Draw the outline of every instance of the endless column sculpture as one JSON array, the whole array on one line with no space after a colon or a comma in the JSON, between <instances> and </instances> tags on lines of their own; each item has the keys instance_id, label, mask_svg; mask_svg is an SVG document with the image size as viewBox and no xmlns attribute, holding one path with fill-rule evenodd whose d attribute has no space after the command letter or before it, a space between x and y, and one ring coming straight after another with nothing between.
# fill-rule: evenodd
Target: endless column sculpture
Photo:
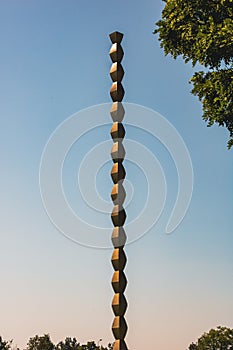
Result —
<instances>
[{"instance_id":1,"label":"endless column sculpture","mask_svg":"<svg viewBox=\"0 0 233 350\"><path fill-rule=\"evenodd\" d=\"M112 107L110 113L113 121L113 125L111 129L111 136L114 143L111 152L111 156L114 163L112 168L111 175L114 184L112 189L111 196L114 206L111 217L114 227L112 235L112 242L114 247L114 251L112 257L112 264L115 271L112 280L112 284L115 294L112 302L112 306L115 317L112 325L112 329L115 340L113 350L128 350L124 340L127 332L127 325L124 317L127 307L127 302L124 293L127 284L127 280L123 270L124 270L127 259L124 251L124 247L126 240L126 235L123 227L126 218L126 214L123 205L126 194L123 186L123 182L126 174L123 164L125 152L122 142L125 135L125 130L122 123L125 111L121 102L124 96L124 90L121 82L124 75L124 71L121 63L124 53L121 44L123 34L118 32L114 32L110 34L112 45L110 52L110 56L113 63L110 70L110 75L113 82L110 90L110 94L113 101Z\"/></svg>"}]
</instances>

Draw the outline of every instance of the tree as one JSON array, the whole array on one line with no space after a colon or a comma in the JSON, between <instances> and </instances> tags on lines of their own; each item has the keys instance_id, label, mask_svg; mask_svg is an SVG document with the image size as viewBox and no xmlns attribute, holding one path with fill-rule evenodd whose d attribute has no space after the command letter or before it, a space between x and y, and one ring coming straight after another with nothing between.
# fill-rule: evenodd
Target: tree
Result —
<instances>
[{"instance_id":1,"label":"tree","mask_svg":"<svg viewBox=\"0 0 233 350\"><path fill-rule=\"evenodd\" d=\"M58 350L80 350L81 348L80 343L77 342L76 338L73 338L73 339L69 337L67 337L63 343L62 341L57 344L55 349Z\"/></svg>"},{"instance_id":2,"label":"tree","mask_svg":"<svg viewBox=\"0 0 233 350\"><path fill-rule=\"evenodd\" d=\"M13 340L8 341L4 341L0 335L0 350L18 350L20 349L16 346L12 347Z\"/></svg>"},{"instance_id":3,"label":"tree","mask_svg":"<svg viewBox=\"0 0 233 350\"><path fill-rule=\"evenodd\" d=\"M55 348L55 347L50 338L49 334L44 334L43 336L39 336L37 335L29 339L29 341L27 344L26 350L54 350Z\"/></svg>"},{"instance_id":4,"label":"tree","mask_svg":"<svg viewBox=\"0 0 233 350\"><path fill-rule=\"evenodd\" d=\"M96 350L97 348L97 347L94 341L89 341L88 343L87 341L86 349L89 350Z\"/></svg>"},{"instance_id":5,"label":"tree","mask_svg":"<svg viewBox=\"0 0 233 350\"><path fill-rule=\"evenodd\" d=\"M203 109L203 119L208 122L207 126L211 126L215 123L228 129L230 136L228 143L228 149L233 145L233 0L162 0L166 3L162 13L162 19L157 22L154 34L158 33L161 46L164 50L165 55L171 54L175 59L181 55L186 63L190 61L194 67L198 63L205 67L205 71L196 72L191 79L193 86L192 93L197 96L202 103Z\"/></svg>"},{"instance_id":6,"label":"tree","mask_svg":"<svg viewBox=\"0 0 233 350\"><path fill-rule=\"evenodd\" d=\"M228 328L219 326L217 329L211 329L208 333L204 333L197 341L197 343L193 343L189 346L188 350L233 350L233 329Z\"/></svg>"},{"instance_id":7,"label":"tree","mask_svg":"<svg viewBox=\"0 0 233 350\"><path fill-rule=\"evenodd\" d=\"M9 341L4 341L0 335L0 350L8 350L12 347L11 346L12 341L8 342Z\"/></svg>"},{"instance_id":8,"label":"tree","mask_svg":"<svg viewBox=\"0 0 233 350\"><path fill-rule=\"evenodd\" d=\"M94 341L90 341L85 344L81 345L81 344L77 342L76 338L73 338L67 337L64 342L62 341L57 344L55 348L55 350L112 350L113 348L113 344L109 343L107 348L102 346L97 346L95 342Z\"/></svg>"}]
</instances>

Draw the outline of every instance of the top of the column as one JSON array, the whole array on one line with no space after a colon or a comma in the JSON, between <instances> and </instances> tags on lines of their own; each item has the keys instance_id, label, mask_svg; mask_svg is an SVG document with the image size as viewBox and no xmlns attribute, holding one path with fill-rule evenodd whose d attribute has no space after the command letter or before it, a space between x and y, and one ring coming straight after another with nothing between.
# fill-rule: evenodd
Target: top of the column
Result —
<instances>
[{"instance_id":1,"label":"top of the column","mask_svg":"<svg viewBox=\"0 0 233 350\"><path fill-rule=\"evenodd\" d=\"M117 31L114 32L109 35L110 39L113 44L116 43L120 44L123 38L124 34L121 33Z\"/></svg>"}]
</instances>

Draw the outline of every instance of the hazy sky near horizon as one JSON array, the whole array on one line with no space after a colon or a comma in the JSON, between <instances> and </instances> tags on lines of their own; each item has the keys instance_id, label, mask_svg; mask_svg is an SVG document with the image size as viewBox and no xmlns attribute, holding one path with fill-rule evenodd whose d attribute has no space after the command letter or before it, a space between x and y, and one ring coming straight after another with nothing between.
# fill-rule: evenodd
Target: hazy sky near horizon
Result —
<instances>
[{"instance_id":1,"label":"hazy sky near horizon","mask_svg":"<svg viewBox=\"0 0 233 350\"><path fill-rule=\"evenodd\" d=\"M123 64L125 71L123 83L125 90L124 101L141 105L158 112L172 124L184 140L191 157L194 175L193 196L187 213L182 222L171 235L165 235L165 227L175 201L178 185L176 169L171 157L159 141L138 130L128 127L127 134L130 138L145 145L160 162L167 182L167 197L163 214L150 231L140 239L126 247L128 261L126 272L129 284L126 292L129 305L126 317L129 327L127 342L129 349L184 350L204 332L219 325L233 327L233 292L232 179L232 151L227 150L228 133L225 129L216 127L207 128L201 117L201 104L190 94L191 86L188 81L194 71L190 64L185 65L181 59L175 61L170 57L165 57L153 32L156 21L160 18L163 5L162 1L148 0L141 2L125 1L41 0L2 1L0 3L0 55L1 181L0 280L0 335L7 339L12 339L23 349L28 339L36 334L49 333L55 343L67 336L75 337L81 342L103 338L103 344L113 341L111 326L113 315L111 308L113 292L110 282L113 271L110 261L112 250L87 248L69 240L51 223L42 204L39 185L39 167L43 150L50 136L59 125L72 115L85 108L104 103L110 102L109 91L111 84L109 70L111 65L108 53L111 45L108 34L116 30L125 33L123 44L125 54ZM106 125L76 142L67 158L64 171L64 189L68 199L75 209L88 217L90 210L81 204L81 196L77 189L77 170L84 156L93 145L111 139ZM134 196L128 208L129 219L137 211L145 200L146 183L142 171L126 160L127 178L134 186ZM107 202L112 185L109 176L111 164L108 154L97 178L97 190ZM100 226L110 219L100 215L97 219Z\"/></svg>"}]
</instances>

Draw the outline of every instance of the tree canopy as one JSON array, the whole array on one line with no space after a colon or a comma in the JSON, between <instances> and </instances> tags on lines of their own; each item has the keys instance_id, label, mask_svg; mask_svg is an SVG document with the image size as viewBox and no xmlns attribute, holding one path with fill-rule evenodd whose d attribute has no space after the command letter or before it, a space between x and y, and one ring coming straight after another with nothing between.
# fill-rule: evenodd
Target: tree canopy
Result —
<instances>
[{"instance_id":1,"label":"tree canopy","mask_svg":"<svg viewBox=\"0 0 233 350\"><path fill-rule=\"evenodd\" d=\"M16 346L12 347L14 346L12 346L13 340L7 341L3 340L3 339L0 335L0 350L18 350L20 349Z\"/></svg>"},{"instance_id":2,"label":"tree canopy","mask_svg":"<svg viewBox=\"0 0 233 350\"><path fill-rule=\"evenodd\" d=\"M51 340L49 334L45 334L42 336L35 335L35 336L30 338L27 344L27 346L25 350L112 350L113 346L110 342L107 347L99 346L98 347L94 341L90 341L85 344L81 345L77 340L76 338L66 337L64 341L60 341L56 346ZM0 346L0 350L14 350L10 347L11 341L10 343L6 342L6 346L8 346L9 347L1 348ZM0 345L1 347L1 342Z\"/></svg>"},{"instance_id":3,"label":"tree canopy","mask_svg":"<svg viewBox=\"0 0 233 350\"><path fill-rule=\"evenodd\" d=\"M29 339L28 343L27 344L26 350L54 350L55 347L50 338L49 334L44 334L46 335L40 336L37 335Z\"/></svg>"},{"instance_id":4,"label":"tree canopy","mask_svg":"<svg viewBox=\"0 0 233 350\"><path fill-rule=\"evenodd\" d=\"M0 337L0 350L9 350L11 346L11 342L5 341L3 340L1 336Z\"/></svg>"},{"instance_id":5,"label":"tree canopy","mask_svg":"<svg viewBox=\"0 0 233 350\"><path fill-rule=\"evenodd\" d=\"M63 343L63 341L59 342L56 346L56 350L80 350L81 347L80 343L77 342L76 338L73 338L67 337Z\"/></svg>"},{"instance_id":6,"label":"tree canopy","mask_svg":"<svg viewBox=\"0 0 233 350\"><path fill-rule=\"evenodd\" d=\"M162 0L166 3L162 13L162 18L156 24L157 27L154 32L159 34L159 40L164 51L165 55L170 54L176 59L180 54L186 63L190 61L194 67L198 63L205 67L205 71L196 72L191 79L193 86L192 94L197 95L203 106L203 119L208 122L208 127L215 123L228 129L230 136L228 144L229 149L233 144L233 0Z\"/></svg>"},{"instance_id":7,"label":"tree canopy","mask_svg":"<svg viewBox=\"0 0 233 350\"><path fill-rule=\"evenodd\" d=\"M208 333L204 333L197 341L198 342L190 344L188 350L233 350L233 329L228 328L219 326L217 329L211 329Z\"/></svg>"}]
</instances>

